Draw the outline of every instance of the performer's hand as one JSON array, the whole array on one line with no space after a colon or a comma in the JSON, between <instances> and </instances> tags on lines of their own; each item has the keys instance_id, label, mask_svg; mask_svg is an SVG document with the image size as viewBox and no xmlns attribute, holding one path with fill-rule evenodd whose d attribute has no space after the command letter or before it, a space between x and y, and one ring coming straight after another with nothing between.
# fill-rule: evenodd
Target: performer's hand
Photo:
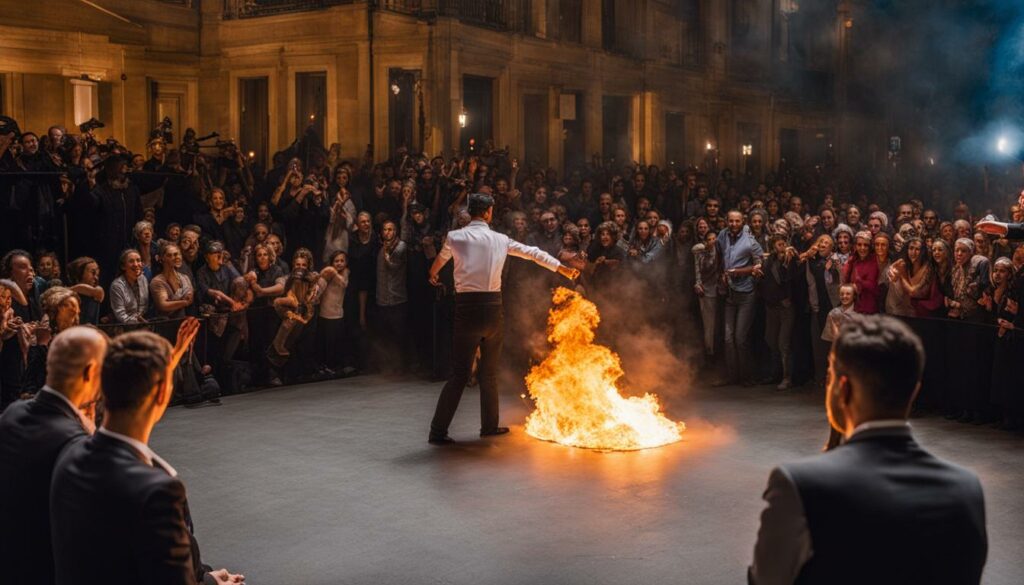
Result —
<instances>
[{"instance_id":1,"label":"performer's hand","mask_svg":"<svg viewBox=\"0 0 1024 585\"><path fill-rule=\"evenodd\" d=\"M580 274L579 270L563 265L558 268L558 273L570 280L574 281L579 278Z\"/></svg>"},{"instance_id":2,"label":"performer's hand","mask_svg":"<svg viewBox=\"0 0 1024 585\"><path fill-rule=\"evenodd\" d=\"M1007 223L992 221L982 221L975 225L977 230L987 234L1001 236L1006 236L1008 229Z\"/></svg>"},{"instance_id":3,"label":"performer's hand","mask_svg":"<svg viewBox=\"0 0 1024 585\"><path fill-rule=\"evenodd\" d=\"M438 287L443 286L439 279L439 275L431 272L428 279L429 283L433 286Z\"/></svg>"}]
</instances>

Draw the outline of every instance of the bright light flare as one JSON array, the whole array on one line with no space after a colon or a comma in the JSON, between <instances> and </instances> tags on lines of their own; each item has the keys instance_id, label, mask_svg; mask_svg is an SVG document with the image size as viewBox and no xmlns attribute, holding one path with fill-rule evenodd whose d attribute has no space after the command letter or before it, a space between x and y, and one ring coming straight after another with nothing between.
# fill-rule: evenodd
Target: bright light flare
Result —
<instances>
[{"instance_id":1,"label":"bright light flare","mask_svg":"<svg viewBox=\"0 0 1024 585\"><path fill-rule=\"evenodd\" d=\"M575 292L560 286L553 294L554 307L550 311L548 322L548 339L553 347L548 356L530 371L526 379L527 388L537 407L526 420L526 433L536 438L564 445L602 450L637 450L657 447L680 441L686 425L668 419L662 412L657 397L653 394L625 397L620 394L617 382L624 374L618 355L606 347L594 343L594 331L601 320L596 305Z\"/></svg>"},{"instance_id":2,"label":"bright light flare","mask_svg":"<svg viewBox=\"0 0 1024 585\"><path fill-rule=\"evenodd\" d=\"M1004 136L1000 136L997 140L996 147L999 152L1003 154L1008 154L1009 150L1009 143L1008 139Z\"/></svg>"}]
</instances>

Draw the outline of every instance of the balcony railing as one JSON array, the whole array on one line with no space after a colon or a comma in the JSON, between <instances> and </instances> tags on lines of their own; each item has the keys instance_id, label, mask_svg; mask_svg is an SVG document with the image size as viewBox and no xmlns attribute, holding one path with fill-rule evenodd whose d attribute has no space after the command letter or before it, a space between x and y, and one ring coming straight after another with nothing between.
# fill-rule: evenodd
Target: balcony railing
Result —
<instances>
[{"instance_id":1,"label":"balcony railing","mask_svg":"<svg viewBox=\"0 0 1024 585\"><path fill-rule=\"evenodd\" d=\"M312 11L345 4L352 4L356 0L224 0L224 19L233 19L248 18L295 12Z\"/></svg>"},{"instance_id":2,"label":"balcony railing","mask_svg":"<svg viewBox=\"0 0 1024 585\"><path fill-rule=\"evenodd\" d=\"M520 3L512 0L381 0L380 5L383 9L412 15L429 20L439 16L456 18L464 23L499 30L511 30L516 20L515 7Z\"/></svg>"},{"instance_id":3,"label":"balcony railing","mask_svg":"<svg viewBox=\"0 0 1024 585\"><path fill-rule=\"evenodd\" d=\"M498 30L512 30L515 22L523 20L518 9L523 0L368 0L382 10L407 14L427 20L432 20L438 17L452 17L468 24ZM355 3L356 0L224 0L224 19L248 18L295 12L312 11L339 5Z\"/></svg>"}]
</instances>

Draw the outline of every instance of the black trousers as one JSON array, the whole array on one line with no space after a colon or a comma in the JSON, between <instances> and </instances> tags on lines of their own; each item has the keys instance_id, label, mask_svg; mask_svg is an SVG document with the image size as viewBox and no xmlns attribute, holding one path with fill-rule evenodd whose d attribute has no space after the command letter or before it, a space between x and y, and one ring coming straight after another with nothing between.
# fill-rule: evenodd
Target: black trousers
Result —
<instances>
[{"instance_id":1,"label":"black trousers","mask_svg":"<svg viewBox=\"0 0 1024 585\"><path fill-rule=\"evenodd\" d=\"M478 348L481 354L478 372L481 401L481 431L489 431L497 428L499 419L498 370L503 338L503 313L500 293L461 293L456 295L452 352L452 374L441 393L431 425L430 435L440 437L446 435L471 374L473 362Z\"/></svg>"}]
</instances>

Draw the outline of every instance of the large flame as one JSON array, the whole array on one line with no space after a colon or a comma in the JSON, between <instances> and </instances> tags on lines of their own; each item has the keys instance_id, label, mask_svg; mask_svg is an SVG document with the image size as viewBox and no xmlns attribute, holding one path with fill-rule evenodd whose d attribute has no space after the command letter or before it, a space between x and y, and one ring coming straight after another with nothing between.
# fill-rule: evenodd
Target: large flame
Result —
<instances>
[{"instance_id":1,"label":"large flame","mask_svg":"<svg viewBox=\"0 0 1024 585\"><path fill-rule=\"evenodd\" d=\"M662 413L656 396L651 394L635 397L622 397L616 383L624 375L618 355L605 346L594 344L594 331L600 320L596 305L575 292L559 286L553 293L554 307L550 310L548 339L553 347L549 355L526 376L527 387L536 404L536 409L526 420L526 432L536 438L570 446L607 450L633 450L657 447L679 441L686 425L669 420Z\"/></svg>"}]
</instances>

